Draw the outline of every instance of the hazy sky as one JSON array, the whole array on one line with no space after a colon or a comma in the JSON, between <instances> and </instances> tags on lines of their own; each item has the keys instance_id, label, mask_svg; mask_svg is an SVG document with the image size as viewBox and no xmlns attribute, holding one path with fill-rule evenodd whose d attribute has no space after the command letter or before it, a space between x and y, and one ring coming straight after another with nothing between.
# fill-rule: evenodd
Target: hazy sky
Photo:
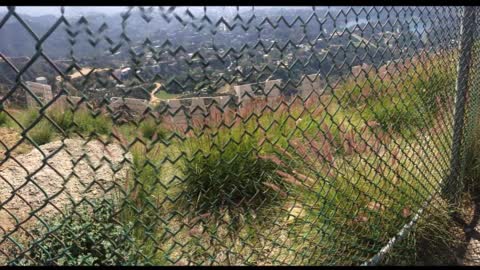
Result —
<instances>
[{"instance_id":1,"label":"hazy sky","mask_svg":"<svg viewBox=\"0 0 480 270\"><path fill-rule=\"evenodd\" d=\"M85 14L91 12L100 12L106 14L112 14L124 11L126 10L126 7L116 7L112 6L104 7L99 7L78 6L74 7L65 7L65 15L76 15ZM49 14L56 15L60 14L60 7L53 7L55 6L48 7L42 6L38 7L32 6L23 6L21 7L16 7L16 10L20 13L22 13L34 16L49 15Z\"/></svg>"},{"instance_id":2,"label":"hazy sky","mask_svg":"<svg viewBox=\"0 0 480 270\"><path fill-rule=\"evenodd\" d=\"M84 15L91 12L97 12L109 15L121 12L127 10L127 7L123 6L97 6L93 7L85 6L66 6L65 9L65 13L67 16L78 15ZM27 14L32 16L53 15L60 15L60 7L50 6L20 6L15 9L20 13ZM282 7L287 9L298 8L309 8L307 7L294 7L290 6L288 7ZM2 11L6 11L6 7L0 5L0 14ZM239 8L244 10L251 9L251 7L241 7ZM255 9L261 9L268 8L270 7L255 7ZM223 7L207 7L207 10L213 8L225 8ZM228 7L233 11L236 7ZM198 7L197 5L196 9L203 9L203 7ZM278 8L283 8L281 7L275 7Z\"/></svg>"}]
</instances>

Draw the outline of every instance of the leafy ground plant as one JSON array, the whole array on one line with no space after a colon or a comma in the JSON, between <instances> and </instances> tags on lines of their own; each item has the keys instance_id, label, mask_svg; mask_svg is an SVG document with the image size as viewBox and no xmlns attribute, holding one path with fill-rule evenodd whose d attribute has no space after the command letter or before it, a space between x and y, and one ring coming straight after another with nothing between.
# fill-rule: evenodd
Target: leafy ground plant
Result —
<instances>
[{"instance_id":1,"label":"leafy ground plant","mask_svg":"<svg viewBox=\"0 0 480 270\"><path fill-rule=\"evenodd\" d=\"M153 119L150 118L145 120L140 124L140 129L143 137L144 137L151 140L155 138L164 138L165 136L165 130L159 125L161 124L157 122Z\"/></svg>"},{"instance_id":2,"label":"leafy ground plant","mask_svg":"<svg viewBox=\"0 0 480 270\"><path fill-rule=\"evenodd\" d=\"M95 209L92 213L85 208L78 211L78 214L74 213L70 218L65 219L57 218L48 225L49 230L46 234L41 232L46 230L40 226L32 232L38 235L38 240L33 243L25 254L23 254L12 264L21 265L127 265L135 263L134 259L137 251L128 236L124 227L116 223L112 217L113 209L110 204L105 202Z\"/></svg>"},{"instance_id":3,"label":"leafy ground plant","mask_svg":"<svg viewBox=\"0 0 480 270\"><path fill-rule=\"evenodd\" d=\"M0 126L6 124L7 120L7 116L4 112L0 112Z\"/></svg>"}]
</instances>

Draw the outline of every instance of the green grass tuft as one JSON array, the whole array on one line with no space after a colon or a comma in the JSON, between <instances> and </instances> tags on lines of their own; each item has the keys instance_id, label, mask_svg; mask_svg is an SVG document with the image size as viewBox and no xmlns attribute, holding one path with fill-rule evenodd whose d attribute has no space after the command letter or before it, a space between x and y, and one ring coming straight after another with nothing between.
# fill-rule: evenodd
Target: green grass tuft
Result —
<instances>
[{"instance_id":1,"label":"green grass tuft","mask_svg":"<svg viewBox=\"0 0 480 270\"><path fill-rule=\"evenodd\" d=\"M6 113L2 111L1 113L0 111L0 126L4 126L3 125L7 124L8 118L6 114L4 114Z\"/></svg>"},{"instance_id":2,"label":"green grass tuft","mask_svg":"<svg viewBox=\"0 0 480 270\"><path fill-rule=\"evenodd\" d=\"M210 134L190 140L185 146L185 152L191 156L185 163L182 172L185 177L185 193L188 205L196 214L217 213L222 209L227 209L231 211L237 209L260 209L279 197L278 192L267 186L272 185L282 188L285 184L275 172L277 166L268 160L259 159L257 147L258 139L252 136L241 136L243 129L235 128L229 132L223 130L218 134Z\"/></svg>"},{"instance_id":3,"label":"green grass tuft","mask_svg":"<svg viewBox=\"0 0 480 270\"><path fill-rule=\"evenodd\" d=\"M54 136L54 128L51 123L50 123L46 120L42 120L36 124L28 133L28 134L33 141L38 145L42 145L51 142Z\"/></svg>"},{"instance_id":4,"label":"green grass tuft","mask_svg":"<svg viewBox=\"0 0 480 270\"><path fill-rule=\"evenodd\" d=\"M57 107L50 110L49 109L48 115L62 130L64 133L69 134L73 127L73 119L74 113L70 110L62 110L61 108Z\"/></svg>"},{"instance_id":5,"label":"green grass tuft","mask_svg":"<svg viewBox=\"0 0 480 270\"><path fill-rule=\"evenodd\" d=\"M111 131L113 124L111 120L107 116L101 115L95 115L87 111L81 110L75 112L73 116L73 121L75 124L75 131L88 135L92 134L103 135L108 135Z\"/></svg>"},{"instance_id":6,"label":"green grass tuft","mask_svg":"<svg viewBox=\"0 0 480 270\"><path fill-rule=\"evenodd\" d=\"M148 119L143 121L140 125L140 129L143 137L148 138L146 139L152 140L155 136L160 139L165 137L166 133L164 129L160 126L160 123L158 123L153 119Z\"/></svg>"}]
</instances>

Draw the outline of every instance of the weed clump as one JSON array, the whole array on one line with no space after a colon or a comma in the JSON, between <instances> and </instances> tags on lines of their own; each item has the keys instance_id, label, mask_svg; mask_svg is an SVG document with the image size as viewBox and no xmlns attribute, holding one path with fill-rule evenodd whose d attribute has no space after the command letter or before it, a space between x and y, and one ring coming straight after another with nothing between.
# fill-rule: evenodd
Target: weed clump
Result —
<instances>
[{"instance_id":1,"label":"weed clump","mask_svg":"<svg viewBox=\"0 0 480 270\"><path fill-rule=\"evenodd\" d=\"M22 114L19 120L23 124L21 125L27 126L31 125L39 116L40 115L38 110L33 109L29 109L23 113Z\"/></svg>"},{"instance_id":2,"label":"weed clump","mask_svg":"<svg viewBox=\"0 0 480 270\"><path fill-rule=\"evenodd\" d=\"M142 248L142 255L151 258L150 263L158 265L163 265L167 263L164 259L163 249L158 250L158 241L162 241L161 230L157 224L157 220L160 207L165 206L162 202L162 197L166 195L158 189L162 168L161 160L164 153L159 145L157 145L151 149L147 149L143 144L138 143L131 146L132 159L133 163L132 168L128 175L124 191L127 196L122 201L121 210L118 217L124 223L133 224L130 231L133 238L138 240L143 239L139 244ZM145 235L152 235L146 239ZM123 135L118 136L123 140Z\"/></svg>"},{"instance_id":3,"label":"weed clump","mask_svg":"<svg viewBox=\"0 0 480 270\"><path fill-rule=\"evenodd\" d=\"M65 110L60 107L55 107L48 111L48 115L65 133L69 134L75 132L88 135L93 133L106 135L110 132L113 124L106 116L102 115L95 115L86 110L80 110L74 111L66 109Z\"/></svg>"},{"instance_id":4,"label":"weed clump","mask_svg":"<svg viewBox=\"0 0 480 270\"><path fill-rule=\"evenodd\" d=\"M425 117L428 112L424 107L416 103L412 100L402 100L398 97L387 97L367 108L364 112L365 117L368 119L373 119L378 123L379 123L383 130L387 130L391 129L396 132L400 132L412 127L422 127L425 123Z\"/></svg>"},{"instance_id":5,"label":"weed clump","mask_svg":"<svg viewBox=\"0 0 480 270\"><path fill-rule=\"evenodd\" d=\"M7 116L4 112L0 112L0 126L5 125L7 122Z\"/></svg>"},{"instance_id":6,"label":"weed clump","mask_svg":"<svg viewBox=\"0 0 480 270\"><path fill-rule=\"evenodd\" d=\"M153 119L149 119L144 121L140 124L140 130L141 132L143 137L148 139L151 140L155 138L164 138L165 136L165 131L164 129L160 127L160 123L158 123Z\"/></svg>"},{"instance_id":7,"label":"weed clump","mask_svg":"<svg viewBox=\"0 0 480 270\"><path fill-rule=\"evenodd\" d=\"M33 243L28 251L17 259L13 264L22 265L125 265L134 264L136 251L133 244L126 234L125 228L117 223L113 220L113 207L107 203L103 203L101 207L90 213L85 209L81 209L78 214L66 219L56 218L49 226L52 230L45 234L41 233L43 228L37 228L32 232L39 237L39 241Z\"/></svg>"},{"instance_id":8,"label":"weed clump","mask_svg":"<svg viewBox=\"0 0 480 270\"><path fill-rule=\"evenodd\" d=\"M428 206L416 224L403 240L398 243L392 251L386 254L386 256L380 264L383 265L454 265L458 262L456 252L462 244L462 230L455 222L450 213L451 210L460 210L452 205L447 206L445 201L439 198L434 198L432 205Z\"/></svg>"},{"instance_id":9,"label":"weed clump","mask_svg":"<svg viewBox=\"0 0 480 270\"><path fill-rule=\"evenodd\" d=\"M51 123L46 120L43 120L39 122L28 132L28 134L33 141L38 145L42 145L47 143L51 141L54 136L54 128Z\"/></svg>"},{"instance_id":10,"label":"weed clump","mask_svg":"<svg viewBox=\"0 0 480 270\"><path fill-rule=\"evenodd\" d=\"M100 134L105 135L110 133L113 124L112 121L105 116L101 115L94 115L86 111L81 110L74 113L73 118L75 125L75 130L81 133L90 134Z\"/></svg>"},{"instance_id":11,"label":"weed clump","mask_svg":"<svg viewBox=\"0 0 480 270\"><path fill-rule=\"evenodd\" d=\"M189 141L186 145L186 151L191 156L185 163L183 169L186 199L189 207L199 214L209 213L213 214L222 209L233 210L257 209L270 203L279 197L285 184L277 172L278 167L275 163L267 159L262 159L258 157L260 153L256 148L258 141L252 136L241 136L237 138L226 133L222 132L215 135L206 136Z\"/></svg>"},{"instance_id":12,"label":"weed clump","mask_svg":"<svg viewBox=\"0 0 480 270\"><path fill-rule=\"evenodd\" d=\"M74 113L70 110L62 110L59 108L54 108L48 112L48 116L67 134L72 130L73 126L73 119Z\"/></svg>"}]
</instances>

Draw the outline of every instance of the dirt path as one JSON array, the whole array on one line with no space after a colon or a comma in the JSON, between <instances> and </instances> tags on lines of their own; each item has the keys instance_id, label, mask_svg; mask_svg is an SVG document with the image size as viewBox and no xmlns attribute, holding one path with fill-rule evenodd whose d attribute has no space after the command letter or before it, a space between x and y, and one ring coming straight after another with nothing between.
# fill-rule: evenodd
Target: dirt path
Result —
<instances>
[{"instance_id":1,"label":"dirt path","mask_svg":"<svg viewBox=\"0 0 480 270\"><path fill-rule=\"evenodd\" d=\"M153 106L157 105L160 101L160 99L155 96L156 92L159 90L162 85L163 84L158 83L154 83L155 87L156 88L152 90L150 94L150 97L149 104Z\"/></svg>"},{"instance_id":2,"label":"dirt path","mask_svg":"<svg viewBox=\"0 0 480 270\"><path fill-rule=\"evenodd\" d=\"M457 255L457 263L460 265L472 266L476 266L480 265L480 198L474 198L471 203L467 204L464 210L464 213L460 214L455 214L454 220L463 231L463 235L458 236L463 240L464 244L458 248Z\"/></svg>"},{"instance_id":3,"label":"dirt path","mask_svg":"<svg viewBox=\"0 0 480 270\"><path fill-rule=\"evenodd\" d=\"M459 262L460 265L475 266L480 266L480 225L475 226L477 227L472 228L466 227L465 230L465 236L467 244L463 258Z\"/></svg>"}]
</instances>

